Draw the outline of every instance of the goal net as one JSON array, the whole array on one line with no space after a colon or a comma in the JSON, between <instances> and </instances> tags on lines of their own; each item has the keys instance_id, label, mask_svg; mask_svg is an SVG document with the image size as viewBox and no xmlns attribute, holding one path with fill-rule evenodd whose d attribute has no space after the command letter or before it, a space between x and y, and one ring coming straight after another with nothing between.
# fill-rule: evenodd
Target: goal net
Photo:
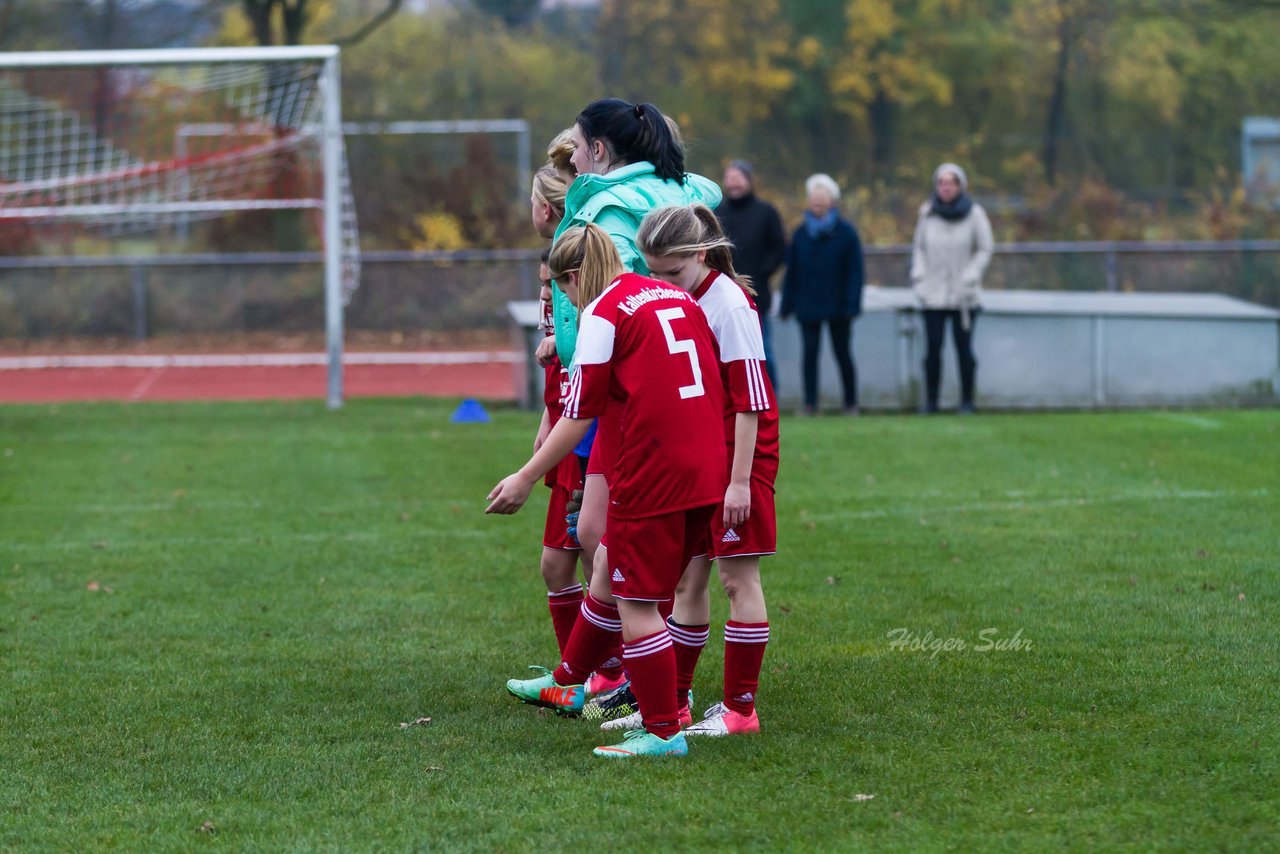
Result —
<instances>
[{"instance_id":1,"label":"goal net","mask_svg":"<svg viewBox=\"0 0 1280 854\"><path fill-rule=\"evenodd\" d=\"M161 254L180 244L186 251L210 249L200 241L200 224L257 211L292 211L324 252L330 406L341 405L342 310L358 283L360 261L355 214L342 139L336 46L311 47L12 53L0 53L0 254L41 254L48 245L75 252L128 237L134 249Z\"/></svg>"}]
</instances>

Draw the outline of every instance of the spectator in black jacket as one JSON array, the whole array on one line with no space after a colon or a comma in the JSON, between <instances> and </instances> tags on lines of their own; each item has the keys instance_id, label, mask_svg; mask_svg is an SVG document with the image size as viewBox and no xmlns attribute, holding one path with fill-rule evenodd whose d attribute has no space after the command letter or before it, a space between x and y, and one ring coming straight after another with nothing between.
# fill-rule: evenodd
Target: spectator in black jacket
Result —
<instances>
[{"instance_id":1,"label":"spectator in black jacket","mask_svg":"<svg viewBox=\"0 0 1280 854\"><path fill-rule=\"evenodd\" d=\"M778 384L775 359L773 353L769 316L772 303L770 280L785 260L786 240L780 217L775 207L755 196L753 168L746 160L732 160L725 171L723 178L724 199L716 209L716 214L727 236L733 244L732 257L734 269L750 278L757 293L755 299L760 318L767 372L776 391Z\"/></svg>"},{"instance_id":2,"label":"spectator in black jacket","mask_svg":"<svg viewBox=\"0 0 1280 854\"><path fill-rule=\"evenodd\" d=\"M852 322L861 311L864 270L863 254L859 237L851 223L841 217L836 206L840 195L839 187L829 175L815 173L806 182L808 205L804 223L795 231L787 256L787 267L782 292L781 317L785 319L794 314L800 323L803 345L804 414L816 414L818 399L818 355L822 323L828 324L843 387L845 413L858 415L856 370L851 353Z\"/></svg>"}]
</instances>

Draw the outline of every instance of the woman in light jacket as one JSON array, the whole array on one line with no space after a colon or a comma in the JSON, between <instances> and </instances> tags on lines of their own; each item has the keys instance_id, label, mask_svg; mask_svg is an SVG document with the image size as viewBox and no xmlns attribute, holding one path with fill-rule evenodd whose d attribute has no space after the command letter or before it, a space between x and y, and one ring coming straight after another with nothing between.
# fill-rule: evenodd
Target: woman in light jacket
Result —
<instances>
[{"instance_id":1,"label":"woman in light jacket","mask_svg":"<svg viewBox=\"0 0 1280 854\"><path fill-rule=\"evenodd\" d=\"M958 360L961 383L961 414L973 413L976 364L972 348L972 336L981 300L981 281L991 258L993 247L992 227L985 211L968 195L967 176L960 166L945 162L936 169L933 177L934 193L930 201L922 205L915 231L910 275L913 289L922 304L926 337L925 375L926 387L925 412L938 412L941 358L946 322L950 320Z\"/></svg>"}]
</instances>

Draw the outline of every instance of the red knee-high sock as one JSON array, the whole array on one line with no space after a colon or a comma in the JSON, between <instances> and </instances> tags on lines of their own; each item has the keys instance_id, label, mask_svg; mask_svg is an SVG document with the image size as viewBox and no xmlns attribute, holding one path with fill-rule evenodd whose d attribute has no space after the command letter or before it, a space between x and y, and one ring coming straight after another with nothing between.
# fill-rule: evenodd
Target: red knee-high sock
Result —
<instances>
[{"instance_id":1,"label":"red knee-high sock","mask_svg":"<svg viewBox=\"0 0 1280 854\"><path fill-rule=\"evenodd\" d=\"M709 624L693 626L679 624L668 618L666 622L668 631L673 641L676 666L676 699L678 708L683 708L688 705L688 697L699 657L708 640L709 632Z\"/></svg>"},{"instance_id":2,"label":"red knee-high sock","mask_svg":"<svg viewBox=\"0 0 1280 854\"><path fill-rule=\"evenodd\" d=\"M587 678L607 657L610 649L620 636L621 622L616 606L602 603L587 592L567 643L562 663L553 674L556 684L561 685L583 684Z\"/></svg>"},{"instance_id":3,"label":"red knee-high sock","mask_svg":"<svg viewBox=\"0 0 1280 854\"><path fill-rule=\"evenodd\" d=\"M674 689L676 665L671 639L665 629L624 644L624 658L631 680L631 689L637 700L646 730L663 738L669 738L680 731L680 727Z\"/></svg>"},{"instance_id":4,"label":"red knee-high sock","mask_svg":"<svg viewBox=\"0 0 1280 854\"><path fill-rule=\"evenodd\" d=\"M578 583L561 590L547 593L548 605L561 657L563 660L564 652L584 599L582 585Z\"/></svg>"},{"instance_id":5,"label":"red knee-high sock","mask_svg":"<svg viewBox=\"0 0 1280 854\"><path fill-rule=\"evenodd\" d=\"M724 704L733 711L748 716L753 712L764 653L769 639L768 622L746 623L729 620L725 626Z\"/></svg>"},{"instance_id":6,"label":"red knee-high sock","mask_svg":"<svg viewBox=\"0 0 1280 854\"><path fill-rule=\"evenodd\" d=\"M604 660L595 668L595 672L609 679L618 679L623 673L624 668L623 659L623 647L620 630L616 635L615 641L607 650Z\"/></svg>"},{"instance_id":7,"label":"red knee-high sock","mask_svg":"<svg viewBox=\"0 0 1280 854\"><path fill-rule=\"evenodd\" d=\"M670 619L674 606L674 599L668 599L657 603L658 612L664 621Z\"/></svg>"}]
</instances>

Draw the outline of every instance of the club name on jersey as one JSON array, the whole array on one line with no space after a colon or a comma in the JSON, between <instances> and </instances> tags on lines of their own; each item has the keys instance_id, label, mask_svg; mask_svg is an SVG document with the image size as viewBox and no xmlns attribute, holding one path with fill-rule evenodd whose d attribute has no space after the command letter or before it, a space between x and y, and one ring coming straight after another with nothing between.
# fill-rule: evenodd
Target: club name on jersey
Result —
<instances>
[{"instance_id":1,"label":"club name on jersey","mask_svg":"<svg viewBox=\"0 0 1280 854\"><path fill-rule=\"evenodd\" d=\"M629 296L618 305L621 310L631 317L642 306L653 301L663 299L679 299L686 300L691 299L685 291L671 288L647 287Z\"/></svg>"}]
</instances>

